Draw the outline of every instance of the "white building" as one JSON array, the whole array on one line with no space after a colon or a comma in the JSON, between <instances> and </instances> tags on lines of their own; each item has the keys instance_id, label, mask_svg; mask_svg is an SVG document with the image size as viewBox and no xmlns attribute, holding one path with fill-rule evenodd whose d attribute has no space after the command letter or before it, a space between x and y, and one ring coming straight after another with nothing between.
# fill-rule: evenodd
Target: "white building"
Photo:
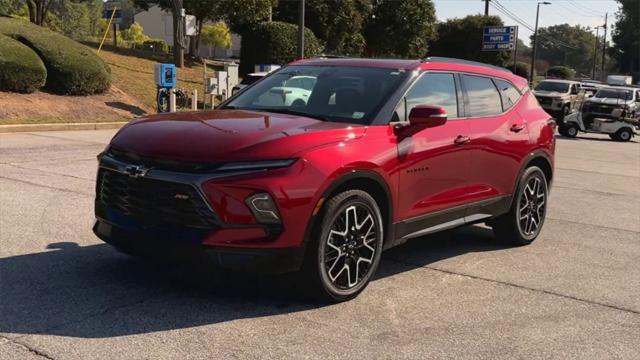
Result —
<instances>
[{"instance_id":1,"label":"white building","mask_svg":"<svg viewBox=\"0 0 640 360\"><path fill-rule=\"evenodd\" d=\"M143 27L145 35L150 37L165 40L171 47L173 44L173 18L171 13L163 10L156 4L147 11L140 11L135 14L134 21L139 23ZM241 37L234 33L231 34L232 46L228 49L217 47L201 44L199 48L199 52L198 56L202 57L217 58L223 58L240 57ZM189 47L187 42L185 53L189 53ZM191 41L191 36L187 38Z\"/></svg>"}]
</instances>

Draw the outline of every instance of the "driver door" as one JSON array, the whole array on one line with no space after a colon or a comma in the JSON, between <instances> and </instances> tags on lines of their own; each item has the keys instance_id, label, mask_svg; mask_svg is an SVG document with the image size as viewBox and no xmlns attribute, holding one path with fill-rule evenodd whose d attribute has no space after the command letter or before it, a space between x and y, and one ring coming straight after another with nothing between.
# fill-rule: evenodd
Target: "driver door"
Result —
<instances>
[{"instance_id":1,"label":"driver door","mask_svg":"<svg viewBox=\"0 0 640 360\"><path fill-rule=\"evenodd\" d=\"M461 118L463 101L457 76L452 73L429 72L424 74L416 81L398 106L394 115L398 121L408 121L408 116L412 108L417 105L434 105L441 106L447 111L448 119L444 125L423 130L408 137L398 139L399 175L398 215L403 219L397 229L399 237L415 237L429 232L429 228L457 221L463 221L465 210L463 204L467 201L468 172L471 154L460 139L468 139L469 129L469 121Z\"/></svg>"}]
</instances>

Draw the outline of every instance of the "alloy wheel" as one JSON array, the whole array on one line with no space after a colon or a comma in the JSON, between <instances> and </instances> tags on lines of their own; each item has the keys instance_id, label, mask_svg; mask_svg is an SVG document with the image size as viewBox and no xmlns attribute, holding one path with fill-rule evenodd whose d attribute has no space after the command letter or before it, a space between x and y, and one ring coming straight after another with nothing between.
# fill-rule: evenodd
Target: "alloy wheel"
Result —
<instances>
[{"instance_id":1,"label":"alloy wheel","mask_svg":"<svg viewBox=\"0 0 640 360\"><path fill-rule=\"evenodd\" d=\"M336 288L343 290L351 289L360 283L368 274L371 269L378 246L380 231L371 210L362 204L348 205L343 211L334 218L326 243L324 251L324 269L328 278Z\"/></svg>"},{"instance_id":2,"label":"alloy wheel","mask_svg":"<svg viewBox=\"0 0 640 360\"><path fill-rule=\"evenodd\" d=\"M519 198L518 209L518 227L523 236L528 238L536 235L540 228L544 219L546 208L546 187L541 178L537 176L533 176L528 180L521 193Z\"/></svg>"}]
</instances>

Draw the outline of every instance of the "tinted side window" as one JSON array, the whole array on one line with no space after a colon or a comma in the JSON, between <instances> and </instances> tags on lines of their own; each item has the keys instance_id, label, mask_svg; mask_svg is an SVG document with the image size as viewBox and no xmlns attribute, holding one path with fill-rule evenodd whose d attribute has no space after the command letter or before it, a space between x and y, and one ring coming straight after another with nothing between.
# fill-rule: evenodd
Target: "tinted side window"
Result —
<instances>
[{"instance_id":1,"label":"tinted side window","mask_svg":"<svg viewBox=\"0 0 640 360\"><path fill-rule=\"evenodd\" d=\"M498 79L494 79L495 83L499 90L502 97L503 109L505 111L513 106L517 102L521 95L519 91L510 83L506 81Z\"/></svg>"},{"instance_id":2,"label":"tinted side window","mask_svg":"<svg viewBox=\"0 0 640 360\"><path fill-rule=\"evenodd\" d=\"M458 105L456 88L454 75L449 73L426 73L417 80L409 91L406 96L406 115L404 101L399 105L396 111L397 119L403 121L408 119L405 116L409 114L412 108L418 105L433 105L442 106L447 112L449 118L454 118L458 117Z\"/></svg>"},{"instance_id":3,"label":"tinted side window","mask_svg":"<svg viewBox=\"0 0 640 360\"><path fill-rule=\"evenodd\" d=\"M502 113L502 104L500 95L493 82L490 78L468 75L462 75L463 82L469 98L469 109L471 117L479 117L496 115Z\"/></svg>"}]
</instances>

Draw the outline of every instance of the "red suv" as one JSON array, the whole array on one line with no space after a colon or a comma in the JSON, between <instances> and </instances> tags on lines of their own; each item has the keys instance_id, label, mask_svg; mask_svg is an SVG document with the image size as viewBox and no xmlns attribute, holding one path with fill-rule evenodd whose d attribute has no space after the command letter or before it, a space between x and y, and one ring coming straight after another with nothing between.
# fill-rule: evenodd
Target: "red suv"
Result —
<instances>
[{"instance_id":1,"label":"red suv","mask_svg":"<svg viewBox=\"0 0 640 360\"><path fill-rule=\"evenodd\" d=\"M99 158L95 208L97 220L94 231L100 238L126 253L145 256L168 252L205 255L221 267L279 273L303 269L312 287L324 298L336 302L356 297L373 277L384 250L410 239L467 224L488 223L499 238L521 246L537 238L545 218L549 186L553 177L554 123L529 91L526 80L502 68L455 59L393 60L317 58L294 62L252 85L212 111L158 115L132 122L120 130Z\"/></svg>"}]
</instances>

